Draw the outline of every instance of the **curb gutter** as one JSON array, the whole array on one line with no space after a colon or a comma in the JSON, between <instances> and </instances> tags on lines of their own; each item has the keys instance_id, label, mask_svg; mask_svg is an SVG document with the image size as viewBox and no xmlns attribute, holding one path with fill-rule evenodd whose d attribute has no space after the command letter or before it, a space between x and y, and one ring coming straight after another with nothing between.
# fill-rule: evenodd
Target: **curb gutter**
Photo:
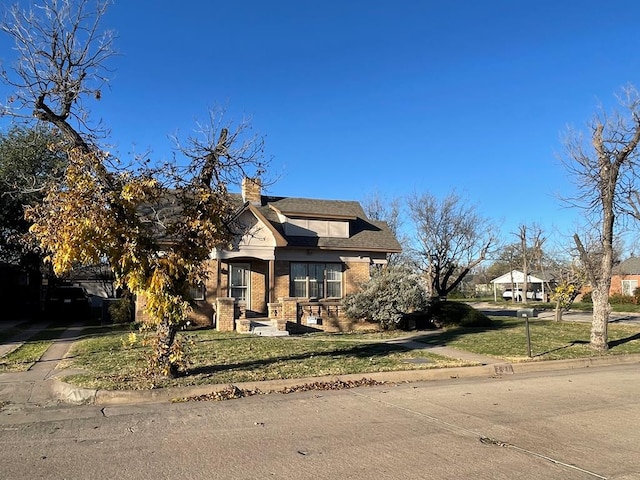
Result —
<instances>
[{"instance_id":1,"label":"curb gutter","mask_svg":"<svg viewBox=\"0 0 640 480\"><path fill-rule=\"evenodd\" d=\"M275 391L294 386L317 382L327 382L339 379L345 381L357 381L364 377L382 382L401 383L483 377L494 378L506 375L531 373L545 371L569 370L602 366L640 364L640 354L594 357L564 360L554 360L535 362L509 363L497 363L488 365L420 370L410 370L387 372L378 372L317 377L234 383L240 389L258 389L264 392ZM55 378L52 381L52 390L58 400L73 404L109 405L162 403L186 397L202 395L220 391L228 387L229 383L147 390L106 390L79 388Z\"/></svg>"}]
</instances>

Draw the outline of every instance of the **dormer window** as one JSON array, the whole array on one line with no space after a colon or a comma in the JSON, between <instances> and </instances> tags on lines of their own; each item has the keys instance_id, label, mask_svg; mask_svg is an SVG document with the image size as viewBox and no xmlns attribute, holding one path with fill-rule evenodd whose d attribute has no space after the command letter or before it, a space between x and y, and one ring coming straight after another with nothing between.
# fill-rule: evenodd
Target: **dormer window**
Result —
<instances>
[{"instance_id":1,"label":"dormer window","mask_svg":"<svg viewBox=\"0 0 640 480\"><path fill-rule=\"evenodd\" d=\"M286 218L284 225L285 235L313 237L338 238L349 238L349 222L344 221L294 218Z\"/></svg>"}]
</instances>

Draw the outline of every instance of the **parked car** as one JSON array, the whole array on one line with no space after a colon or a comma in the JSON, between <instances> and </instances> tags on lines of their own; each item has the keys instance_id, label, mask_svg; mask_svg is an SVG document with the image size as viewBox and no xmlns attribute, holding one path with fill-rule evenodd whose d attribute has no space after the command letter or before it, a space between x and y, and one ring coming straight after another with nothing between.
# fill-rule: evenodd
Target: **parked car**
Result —
<instances>
[{"instance_id":1,"label":"parked car","mask_svg":"<svg viewBox=\"0 0 640 480\"><path fill-rule=\"evenodd\" d=\"M541 291L527 291L527 300L543 300L543 295ZM514 297L514 293L512 289L506 289L502 295L503 299L508 300L512 300ZM516 289L515 301L522 301L522 297L523 293L522 289Z\"/></svg>"},{"instance_id":2,"label":"parked car","mask_svg":"<svg viewBox=\"0 0 640 480\"><path fill-rule=\"evenodd\" d=\"M76 286L57 286L50 288L47 294L45 302L45 312L49 315L54 316L53 320L64 320L65 318L84 319L90 315L90 299L86 292L82 287Z\"/></svg>"}]
</instances>

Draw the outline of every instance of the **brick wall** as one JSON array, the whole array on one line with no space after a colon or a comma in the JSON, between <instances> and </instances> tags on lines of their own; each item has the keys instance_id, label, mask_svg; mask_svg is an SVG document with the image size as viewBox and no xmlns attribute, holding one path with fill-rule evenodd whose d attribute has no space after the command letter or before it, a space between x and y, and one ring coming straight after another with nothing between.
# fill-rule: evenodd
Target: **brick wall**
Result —
<instances>
[{"instance_id":1,"label":"brick wall","mask_svg":"<svg viewBox=\"0 0 640 480\"><path fill-rule=\"evenodd\" d=\"M622 286L622 280L634 280L638 281L638 285L640 288L640 275L612 275L611 281L610 294L622 294L623 291Z\"/></svg>"},{"instance_id":2,"label":"brick wall","mask_svg":"<svg viewBox=\"0 0 640 480\"><path fill-rule=\"evenodd\" d=\"M230 298L225 298L219 297L216 302L216 331L234 331L235 327L235 322L234 318L235 314L235 307L234 300Z\"/></svg>"},{"instance_id":3,"label":"brick wall","mask_svg":"<svg viewBox=\"0 0 640 480\"><path fill-rule=\"evenodd\" d=\"M297 308L297 319L294 321L288 319L287 326L287 330L296 333L302 333L320 331L335 333L336 332L348 332L360 330L379 330L381 326L377 323L370 323L360 320L355 320L348 318L345 314L340 302L303 302L296 302ZM309 323L310 317L316 317L316 323Z\"/></svg>"},{"instance_id":4,"label":"brick wall","mask_svg":"<svg viewBox=\"0 0 640 480\"><path fill-rule=\"evenodd\" d=\"M142 295L137 295L135 302L135 318L136 322L140 322L145 323L150 319L146 311L146 298Z\"/></svg>"},{"instance_id":5,"label":"brick wall","mask_svg":"<svg viewBox=\"0 0 640 480\"><path fill-rule=\"evenodd\" d=\"M195 307L189 314L187 318L191 323L192 325L204 327L212 325L213 315L213 306L208 296L206 301L197 301ZM146 298L142 295L138 295L135 304L135 320L138 322L148 322L149 316L146 310Z\"/></svg>"},{"instance_id":6,"label":"brick wall","mask_svg":"<svg viewBox=\"0 0 640 480\"><path fill-rule=\"evenodd\" d=\"M250 310L256 313L263 314L267 314L267 294L266 290L268 281L268 263L261 261L255 261L251 263L251 303Z\"/></svg>"},{"instance_id":7,"label":"brick wall","mask_svg":"<svg viewBox=\"0 0 640 480\"><path fill-rule=\"evenodd\" d=\"M343 280L344 283L343 288L343 294L345 295L357 292L360 288L362 284L369 280L370 276L370 267L368 262L354 262L352 263L347 263L345 269Z\"/></svg>"},{"instance_id":8,"label":"brick wall","mask_svg":"<svg viewBox=\"0 0 640 480\"><path fill-rule=\"evenodd\" d=\"M274 267L274 274L275 278L274 281L274 298L277 299L290 296L289 273L290 275L289 265L289 261L276 261Z\"/></svg>"}]
</instances>

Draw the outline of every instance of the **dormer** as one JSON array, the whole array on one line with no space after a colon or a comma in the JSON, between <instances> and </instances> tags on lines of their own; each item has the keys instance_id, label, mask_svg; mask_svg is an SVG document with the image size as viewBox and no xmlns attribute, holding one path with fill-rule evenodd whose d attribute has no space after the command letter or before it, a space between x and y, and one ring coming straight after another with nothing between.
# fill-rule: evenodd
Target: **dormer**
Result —
<instances>
[{"instance_id":1,"label":"dormer","mask_svg":"<svg viewBox=\"0 0 640 480\"><path fill-rule=\"evenodd\" d=\"M280 223L286 236L316 237L321 238L349 238L350 234L350 222L354 221L358 218L351 214L329 213L325 212L321 213L315 212L311 210L303 211L299 209L291 210L283 210L270 203L269 207L276 212Z\"/></svg>"},{"instance_id":2,"label":"dormer","mask_svg":"<svg viewBox=\"0 0 640 480\"><path fill-rule=\"evenodd\" d=\"M322 219L296 218L284 217L282 222L285 235L290 236L322 237L326 238L349 238L349 221Z\"/></svg>"}]
</instances>

